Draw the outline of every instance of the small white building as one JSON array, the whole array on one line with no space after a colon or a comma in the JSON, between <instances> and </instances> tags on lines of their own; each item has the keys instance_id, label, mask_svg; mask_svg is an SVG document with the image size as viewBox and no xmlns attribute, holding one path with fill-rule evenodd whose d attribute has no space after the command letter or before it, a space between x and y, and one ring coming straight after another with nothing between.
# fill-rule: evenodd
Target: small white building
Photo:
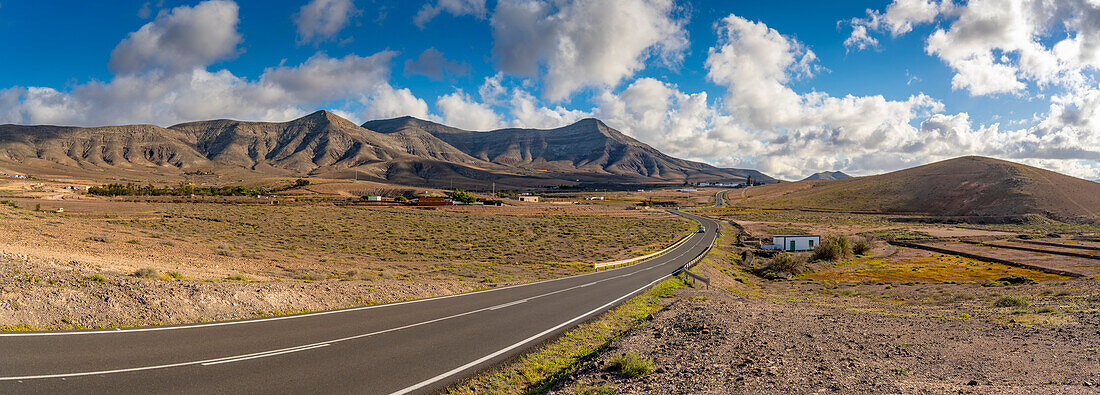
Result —
<instances>
[{"instance_id":1,"label":"small white building","mask_svg":"<svg viewBox=\"0 0 1100 395\"><path fill-rule=\"evenodd\" d=\"M586 197L585 200L605 200L605 197L601 196L593 196L589 197Z\"/></svg>"},{"instance_id":2,"label":"small white building","mask_svg":"<svg viewBox=\"0 0 1100 395\"><path fill-rule=\"evenodd\" d=\"M816 235L777 235L773 237L773 245L763 245L762 248L772 250L797 251L806 251L813 250L815 246L820 245L820 236Z\"/></svg>"},{"instance_id":3,"label":"small white building","mask_svg":"<svg viewBox=\"0 0 1100 395\"><path fill-rule=\"evenodd\" d=\"M539 202L539 197L537 196L526 195L526 196L522 195L518 197L521 202Z\"/></svg>"},{"instance_id":4,"label":"small white building","mask_svg":"<svg viewBox=\"0 0 1100 395\"><path fill-rule=\"evenodd\" d=\"M698 192L698 190L694 188L686 188L682 189L679 189L679 192Z\"/></svg>"},{"instance_id":5,"label":"small white building","mask_svg":"<svg viewBox=\"0 0 1100 395\"><path fill-rule=\"evenodd\" d=\"M382 200L382 196L368 196L367 199L368 202L381 202Z\"/></svg>"}]
</instances>

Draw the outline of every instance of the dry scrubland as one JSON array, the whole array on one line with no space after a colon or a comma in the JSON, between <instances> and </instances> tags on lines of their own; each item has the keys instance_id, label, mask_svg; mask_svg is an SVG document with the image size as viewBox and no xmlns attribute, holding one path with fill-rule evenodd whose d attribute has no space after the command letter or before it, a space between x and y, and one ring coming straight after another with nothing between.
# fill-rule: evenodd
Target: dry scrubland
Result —
<instances>
[{"instance_id":1,"label":"dry scrubland","mask_svg":"<svg viewBox=\"0 0 1100 395\"><path fill-rule=\"evenodd\" d=\"M238 318L352 306L445 294L574 274L591 270L591 263L639 255L671 245L670 234L684 235L696 226L663 212L546 206L434 210L321 205L277 206L141 203L111 201L23 201L0 205L0 324L9 329L73 328L177 323ZM64 214L44 211L66 206ZM32 211L40 203L43 212Z\"/></svg>"},{"instance_id":2,"label":"dry scrubland","mask_svg":"<svg viewBox=\"0 0 1100 395\"><path fill-rule=\"evenodd\" d=\"M768 280L755 275L767 259L743 262L736 228L724 226L724 234L708 257L693 270L713 280L711 289L682 289L672 306L653 315L651 323L633 330L559 374L550 393L758 393L762 392L985 393L1094 393L1100 377L1100 279L1071 279L1041 272L917 250L895 249L880 243L866 256L850 256L842 260L811 264L789 280ZM778 221L800 219L795 226L879 226L878 219L856 218L833 225L837 216L787 212ZM639 374L624 371L621 364L626 356L641 360L634 365L650 367ZM893 229L882 234L913 235L905 229Z\"/></svg>"}]
</instances>

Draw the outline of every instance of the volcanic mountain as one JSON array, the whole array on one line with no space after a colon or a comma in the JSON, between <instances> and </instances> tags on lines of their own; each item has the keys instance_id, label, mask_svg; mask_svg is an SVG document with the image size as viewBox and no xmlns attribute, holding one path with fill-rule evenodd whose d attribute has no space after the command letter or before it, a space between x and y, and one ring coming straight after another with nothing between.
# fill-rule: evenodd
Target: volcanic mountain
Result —
<instances>
[{"instance_id":1,"label":"volcanic mountain","mask_svg":"<svg viewBox=\"0 0 1100 395\"><path fill-rule=\"evenodd\" d=\"M1100 221L1100 184L1050 171L1003 160L974 156L968 156L878 175L838 180L783 183L753 189L740 204L758 207L800 209L816 209L851 212L856 211L915 214L938 216L1017 217L1031 214L1037 214L1060 220L1092 222Z\"/></svg>"},{"instance_id":2,"label":"volcanic mountain","mask_svg":"<svg viewBox=\"0 0 1100 395\"><path fill-rule=\"evenodd\" d=\"M827 171L815 173L801 181L824 180L828 180L847 179L852 177L840 171Z\"/></svg>"},{"instance_id":3,"label":"volcanic mountain","mask_svg":"<svg viewBox=\"0 0 1100 395\"><path fill-rule=\"evenodd\" d=\"M666 181L738 180L751 176L756 180L769 181L774 179L754 170L717 168L706 164L673 158L610 127L598 120L589 118L561 128L547 130L533 129L504 129L482 132L467 131L409 117L375 121L364 123L364 128L408 139L432 141L431 137L476 159L501 166L569 177L576 175L592 179L625 179L640 182Z\"/></svg>"},{"instance_id":4,"label":"volcanic mountain","mask_svg":"<svg viewBox=\"0 0 1100 395\"><path fill-rule=\"evenodd\" d=\"M591 118L553 130L509 129L486 132L471 132L409 117L368 122L362 127L325 110L286 122L251 122L222 119L184 123L165 128L153 125L86 127L0 125L0 167L9 171L36 174L58 174L94 178L125 173L127 177L154 176L170 179L187 171L214 170L241 175L310 176L363 179L409 185L479 188L493 181L503 187L520 187L589 184L680 184L684 182L739 181L750 175L759 181L772 179L754 170L724 169L668 156Z\"/></svg>"}]
</instances>

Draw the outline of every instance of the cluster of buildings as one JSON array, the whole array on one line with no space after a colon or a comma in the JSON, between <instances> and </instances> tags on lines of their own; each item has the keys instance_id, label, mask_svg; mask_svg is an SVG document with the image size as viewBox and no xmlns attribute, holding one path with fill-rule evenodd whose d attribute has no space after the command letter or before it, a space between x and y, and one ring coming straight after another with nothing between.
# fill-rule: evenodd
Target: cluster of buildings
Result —
<instances>
[{"instance_id":1,"label":"cluster of buildings","mask_svg":"<svg viewBox=\"0 0 1100 395\"><path fill-rule=\"evenodd\" d=\"M28 176L16 174L10 174L0 173L0 177L3 177L11 179L26 179L27 177Z\"/></svg>"}]
</instances>

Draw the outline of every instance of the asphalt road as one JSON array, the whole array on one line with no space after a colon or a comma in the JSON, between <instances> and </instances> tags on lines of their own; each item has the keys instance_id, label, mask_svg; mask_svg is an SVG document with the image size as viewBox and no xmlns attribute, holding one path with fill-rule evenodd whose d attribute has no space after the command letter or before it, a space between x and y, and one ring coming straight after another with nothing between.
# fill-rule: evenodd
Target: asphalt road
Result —
<instances>
[{"instance_id":1,"label":"asphalt road","mask_svg":"<svg viewBox=\"0 0 1100 395\"><path fill-rule=\"evenodd\" d=\"M724 196L728 190L724 190L717 192L715 195L715 203L714 207L720 208L725 206Z\"/></svg>"},{"instance_id":2,"label":"asphalt road","mask_svg":"<svg viewBox=\"0 0 1100 395\"><path fill-rule=\"evenodd\" d=\"M706 232L697 234L675 250L642 263L611 270L517 286L430 299L273 318L191 325L93 331L0 333L0 392L5 393L359 393L435 393L484 369L507 360L630 298L670 275L704 251L713 242L719 225L712 220L681 212L681 215L703 222Z\"/></svg>"}]
</instances>

